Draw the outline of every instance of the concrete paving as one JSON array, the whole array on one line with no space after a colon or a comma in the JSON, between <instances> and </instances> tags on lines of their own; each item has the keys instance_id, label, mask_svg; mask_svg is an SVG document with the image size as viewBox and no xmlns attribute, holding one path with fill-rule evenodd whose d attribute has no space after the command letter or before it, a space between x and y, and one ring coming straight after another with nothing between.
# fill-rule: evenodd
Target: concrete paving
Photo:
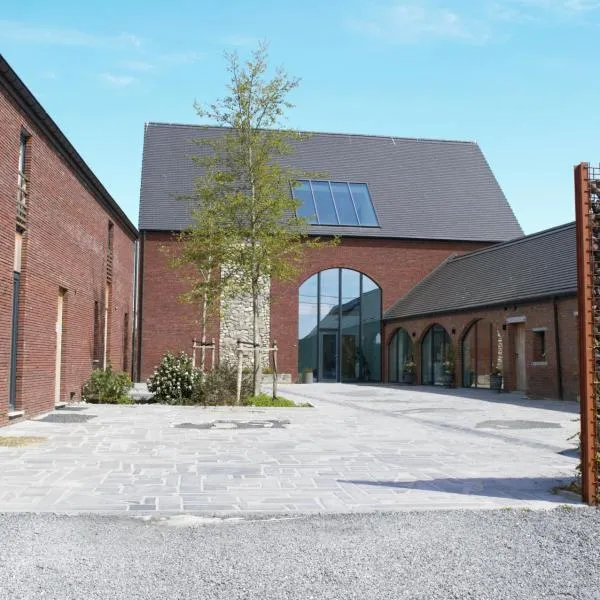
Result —
<instances>
[{"instance_id":1,"label":"concrete paving","mask_svg":"<svg viewBox=\"0 0 600 600\"><path fill-rule=\"evenodd\" d=\"M74 405L41 418L0 429L0 436L39 436L46 440L23 447L0 447L0 512L14 511L172 513L187 512L205 514L263 512L345 512L391 510L524 507L546 508L578 501L552 492L552 488L571 479L575 472L578 405L566 402L533 400L484 390L451 390L431 388L336 384L280 385L281 394L295 400L312 402L315 407L290 409L173 407L157 405L116 406Z\"/></svg>"}]
</instances>

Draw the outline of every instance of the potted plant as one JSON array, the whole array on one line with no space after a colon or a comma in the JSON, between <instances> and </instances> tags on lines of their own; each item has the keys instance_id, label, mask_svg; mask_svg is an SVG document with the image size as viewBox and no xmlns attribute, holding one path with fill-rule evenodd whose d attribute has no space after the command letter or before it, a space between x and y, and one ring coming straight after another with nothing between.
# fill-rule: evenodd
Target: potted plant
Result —
<instances>
[{"instance_id":1,"label":"potted plant","mask_svg":"<svg viewBox=\"0 0 600 600\"><path fill-rule=\"evenodd\" d=\"M313 370L312 368L304 368L302 372L302 383L314 383Z\"/></svg>"},{"instance_id":2,"label":"potted plant","mask_svg":"<svg viewBox=\"0 0 600 600\"><path fill-rule=\"evenodd\" d=\"M502 379L503 381L502 371L499 367L495 367L492 371L490 375L490 389L501 391L502 387Z\"/></svg>"},{"instance_id":3,"label":"potted plant","mask_svg":"<svg viewBox=\"0 0 600 600\"><path fill-rule=\"evenodd\" d=\"M414 374L416 369L416 365L412 358L410 358L403 364L403 382L408 384L412 384L414 380Z\"/></svg>"}]
</instances>

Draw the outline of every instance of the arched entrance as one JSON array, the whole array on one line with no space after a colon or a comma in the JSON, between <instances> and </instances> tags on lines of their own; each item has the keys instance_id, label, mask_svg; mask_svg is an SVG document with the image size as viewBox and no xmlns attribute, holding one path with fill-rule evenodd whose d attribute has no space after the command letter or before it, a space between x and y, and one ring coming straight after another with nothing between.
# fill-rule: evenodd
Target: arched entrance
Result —
<instances>
[{"instance_id":1,"label":"arched entrance","mask_svg":"<svg viewBox=\"0 0 600 600\"><path fill-rule=\"evenodd\" d=\"M462 387L490 388L498 385L491 385L492 374L502 375L502 337L496 325L488 320L482 319L474 322L463 336L461 347L462 353Z\"/></svg>"},{"instance_id":2,"label":"arched entrance","mask_svg":"<svg viewBox=\"0 0 600 600\"><path fill-rule=\"evenodd\" d=\"M396 383L400 383L413 382L414 364L413 343L406 329L400 328L394 334L388 346L388 376L389 382Z\"/></svg>"},{"instance_id":3,"label":"arched entrance","mask_svg":"<svg viewBox=\"0 0 600 600\"><path fill-rule=\"evenodd\" d=\"M378 285L366 275L350 269L335 268L322 271L307 279L299 288L299 300L298 359L299 373L312 371L315 381L381 381L381 291Z\"/></svg>"},{"instance_id":4,"label":"arched entrance","mask_svg":"<svg viewBox=\"0 0 600 600\"><path fill-rule=\"evenodd\" d=\"M451 341L449 335L441 325L434 324L426 333L423 337L421 343L421 383L425 385L443 385L446 383L444 363L448 360L451 346Z\"/></svg>"}]
</instances>

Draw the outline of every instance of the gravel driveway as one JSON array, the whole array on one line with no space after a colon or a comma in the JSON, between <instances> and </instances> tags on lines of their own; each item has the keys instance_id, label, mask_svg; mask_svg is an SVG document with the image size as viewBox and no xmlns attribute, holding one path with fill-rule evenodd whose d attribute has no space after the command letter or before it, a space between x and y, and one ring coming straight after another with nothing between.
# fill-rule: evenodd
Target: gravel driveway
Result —
<instances>
[{"instance_id":1,"label":"gravel driveway","mask_svg":"<svg viewBox=\"0 0 600 600\"><path fill-rule=\"evenodd\" d=\"M550 511L453 511L286 517L282 519L209 521L198 525L175 518L169 521L96 516L0 515L0 597L7 600L152 600L323 599L356 600L415 599L531 600L544 599L597 600L600 596L600 570L599 565L600 511L581 508L567 510L560 508Z\"/></svg>"}]
</instances>

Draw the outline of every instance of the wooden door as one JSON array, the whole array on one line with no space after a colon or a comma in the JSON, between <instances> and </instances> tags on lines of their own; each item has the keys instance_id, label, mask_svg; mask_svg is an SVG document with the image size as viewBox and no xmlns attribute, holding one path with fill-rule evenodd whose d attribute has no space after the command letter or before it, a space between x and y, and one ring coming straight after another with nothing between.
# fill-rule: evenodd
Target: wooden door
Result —
<instances>
[{"instance_id":1,"label":"wooden door","mask_svg":"<svg viewBox=\"0 0 600 600\"><path fill-rule=\"evenodd\" d=\"M515 325L514 333L515 331L515 357L516 389L523 392L527 390L526 371L526 362L525 339L525 325L521 323Z\"/></svg>"}]
</instances>

